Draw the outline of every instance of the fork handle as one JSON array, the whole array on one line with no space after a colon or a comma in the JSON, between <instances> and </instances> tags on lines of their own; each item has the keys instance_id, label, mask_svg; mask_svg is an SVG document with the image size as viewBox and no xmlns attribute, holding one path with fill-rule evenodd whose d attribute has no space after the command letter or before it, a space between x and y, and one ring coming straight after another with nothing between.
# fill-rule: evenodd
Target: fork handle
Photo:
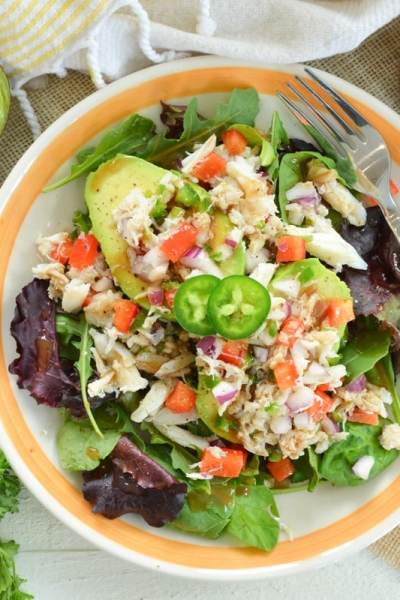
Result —
<instances>
[{"instance_id":1,"label":"fork handle","mask_svg":"<svg viewBox=\"0 0 400 600\"><path fill-rule=\"evenodd\" d=\"M400 214L399 209L391 209L393 208L387 209L382 206L383 210L386 220L390 227L398 242L400 243Z\"/></svg>"},{"instance_id":2,"label":"fork handle","mask_svg":"<svg viewBox=\"0 0 400 600\"><path fill-rule=\"evenodd\" d=\"M390 227L398 242L400 243L400 210L393 198L390 192L389 185L387 182L382 182L378 187L380 193L379 197L374 195L375 198L381 208L386 220Z\"/></svg>"}]
</instances>

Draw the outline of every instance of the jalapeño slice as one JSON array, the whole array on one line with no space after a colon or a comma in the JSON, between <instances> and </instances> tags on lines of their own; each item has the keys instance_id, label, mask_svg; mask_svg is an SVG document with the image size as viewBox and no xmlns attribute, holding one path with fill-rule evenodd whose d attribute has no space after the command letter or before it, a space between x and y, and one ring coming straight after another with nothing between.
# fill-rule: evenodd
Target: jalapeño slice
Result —
<instances>
[{"instance_id":1,"label":"jalape\u00f1o slice","mask_svg":"<svg viewBox=\"0 0 400 600\"><path fill-rule=\"evenodd\" d=\"M252 278L242 275L233 275L220 280L211 293L208 302L208 315L211 323L217 333L228 340L238 340L246 338L255 332L262 324L269 312L271 304L270 295L264 286Z\"/></svg>"},{"instance_id":2,"label":"jalape\u00f1o slice","mask_svg":"<svg viewBox=\"0 0 400 600\"><path fill-rule=\"evenodd\" d=\"M208 317L207 310L207 305L210 294L220 280L216 276L204 274L192 277L185 281L178 289L174 298L174 307L176 318L181 327L187 331L196 335L203 336L214 334L215 330Z\"/></svg>"}]
</instances>

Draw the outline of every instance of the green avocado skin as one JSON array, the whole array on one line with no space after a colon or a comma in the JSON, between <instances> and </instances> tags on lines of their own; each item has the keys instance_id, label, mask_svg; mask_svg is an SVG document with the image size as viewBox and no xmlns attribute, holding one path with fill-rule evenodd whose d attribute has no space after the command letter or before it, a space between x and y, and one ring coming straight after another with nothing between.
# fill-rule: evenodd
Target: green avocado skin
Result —
<instances>
[{"instance_id":1,"label":"green avocado skin","mask_svg":"<svg viewBox=\"0 0 400 600\"><path fill-rule=\"evenodd\" d=\"M112 217L112 212L134 188L140 188L145 195L154 193L161 179L167 171L142 159L131 156L121 155L104 163L94 172L89 175L86 182L84 195L92 223L93 232L100 244L106 260L118 285L129 298L135 299L146 291L147 285L132 273L127 252L128 244L118 233L116 225ZM150 307L146 296L136 300L144 309Z\"/></svg>"}]
</instances>

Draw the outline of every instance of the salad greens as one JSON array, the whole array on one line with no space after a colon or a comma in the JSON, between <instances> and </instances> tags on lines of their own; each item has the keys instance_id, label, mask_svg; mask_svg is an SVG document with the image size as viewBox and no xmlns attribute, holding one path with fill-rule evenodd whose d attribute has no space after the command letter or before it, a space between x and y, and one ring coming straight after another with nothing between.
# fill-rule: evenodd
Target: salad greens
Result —
<instances>
[{"instance_id":1,"label":"salad greens","mask_svg":"<svg viewBox=\"0 0 400 600\"><path fill-rule=\"evenodd\" d=\"M16 570L15 557L19 548L18 544L11 540L6 542L0 538L0 600L28 600L33 598L33 596L23 591L21 587L26 581L19 577ZM18 512L18 498L20 491L20 483L17 477L12 473L11 468L3 452L0 449L0 521L8 513L14 513Z\"/></svg>"},{"instance_id":2,"label":"salad greens","mask_svg":"<svg viewBox=\"0 0 400 600\"><path fill-rule=\"evenodd\" d=\"M51 190L86 174L87 213L76 212L70 232L57 233L41 242L40 250L47 262L33 270L36 276L18 295L11 329L19 355L9 367L20 387L28 390L38 403L58 408L65 418L56 438L62 468L82 472L83 494L94 510L110 518L137 512L151 525L216 539L226 531L247 544L269 552L277 545L281 528L277 495L302 490L314 491L321 482L354 487L376 476L397 458L400 446L400 404L395 385L400 335L398 315L390 314L388 306L400 306L400 275L392 255L398 250L377 208L364 209L352 186L355 176L351 164L310 144L289 138L278 113L273 114L267 134L256 127L260 99L255 89L234 90L227 104L219 103L211 120L200 116L196 97L183 107L161 103L164 131L157 134L155 122L135 114L102 138L97 147L82 150L68 177L45 188ZM88 280L81 279L70 255L62 262L53 252L93 234L114 222L116 264L107 258L106 243L87 266ZM108 161L135 180L137 170L150 174L142 190L129 181L128 196L115 190L88 203L89 195L102 194L101 186L92 182L106 180ZM65 310L63 294L72 281L82 298L77 310ZM209 154L224 162L227 174L196 170ZM119 279L123 260L130 278L141 285L125 289ZM231 137L244 148L234 156L228 149ZM311 162L324 183L309 179ZM57 285L61 272L68 282L62 290ZM324 195L330 181L334 204ZM227 471L220 464L228 457L233 462ZM206 453L213 466L205 469Z\"/></svg>"}]
</instances>

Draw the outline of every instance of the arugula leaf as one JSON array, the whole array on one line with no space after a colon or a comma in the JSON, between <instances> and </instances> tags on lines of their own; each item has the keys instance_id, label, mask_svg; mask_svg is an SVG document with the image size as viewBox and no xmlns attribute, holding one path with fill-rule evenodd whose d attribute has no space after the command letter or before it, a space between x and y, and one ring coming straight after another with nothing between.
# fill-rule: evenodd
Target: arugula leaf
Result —
<instances>
[{"instance_id":1,"label":"arugula leaf","mask_svg":"<svg viewBox=\"0 0 400 600\"><path fill-rule=\"evenodd\" d=\"M285 145L288 146L290 142L288 135L278 112L276 110L272 116L269 132L271 145L275 155L275 159L269 167L269 176L272 182L276 185L279 169L279 151L283 149Z\"/></svg>"},{"instance_id":2,"label":"arugula leaf","mask_svg":"<svg viewBox=\"0 0 400 600\"><path fill-rule=\"evenodd\" d=\"M395 449L387 451L380 445L379 440L384 425L392 421L385 419L380 419L380 424L376 426L347 422L346 427L348 434L345 439L330 446L323 455L320 466L320 471L321 477L336 485L343 486L356 486L362 484L365 480L358 477L353 473L352 468L355 463L362 457L367 455L374 457L374 464L372 468L368 479L373 478L390 465L400 453Z\"/></svg>"},{"instance_id":3,"label":"arugula leaf","mask_svg":"<svg viewBox=\"0 0 400 600\"><path fill-rule=\"evenodd\" d=\"M34 597L22 591L20 587L26 580L22 579L17 575L15 561L15 557L19 548L18 544L13 540L6 542L0 539L0 600L28 600ZM6 513L14 513L18 512L18 498L20 491L20 483L17 477L11 472L11 468L3 452L0 449L0 521Z\"/></svg>"},{"instance_id":4,"label":"arugula leaf","mask_svg":"<svg viewBox=\"0 0 400 600\"><path fill-rule=\"evenodd\" d=\"M347 373L346 381L351 381L360 375L367 372L372 369L379 360L388 354L391 340L391 332L380 325L378 320L373 316L366 317L358 316L356 320L356 327L354 335L344 346L342 350L342 354L341 363L345 365Z\"/></svg>"},{"instance_id":5,"label":"arugula leaf","mask_svg":"<svg viewBox=\"0 0 400 600\"><path fill-rule=\"evenodd\" d=\"M58 181L45 187L43 191L48 192L58 188L90 172L95 170L103 163L119 154L132 154L146 147L148 142L154 134L155 129L155 125L153 121L137 114L133 114L122 122L119 128L109 130L102 138L96 148L92 148L86 149L80 152L77 157L77 164L71 166L71 171L69 175Z\"/></svg>"},{"instance_id":6,"label":"arugula leaf","mask_svg":"<svg viewBox=\"0 0 400 600\"><path fill-rule=\"evenodd\" d=\"M259 97L256 89L250 88L246 90L234 89L227 104L221 102L217 103L215 118L206 120L200 119L197 112L198 106L198 98L193 98L188 104L184 116L184 128L183 133L179 139L168 138L168 131L164 131L151 139L144 150L137 153L139 157L165 168L172 168L177 158L184 155L186 150L191 149L195 143L202 143L213 134L219 135L223 130L236 123L240 123L253 126L259 110Z\"/></svg>"},{"instance_id":7,"label":"arugula leaf","mask_svg":"<svg viewBox=\"0 0 400 600\"><path fill-rule=\"evenodd\" d=\"M227 531L235 536L247 544L261 549L269 551L273 550L278 542L280 530L279 520L278 519L279 515L272 492L265 486L249 486L247 495L235 495L235 503L231 518L227 526Z\"/></svg>"},{"instance_id":8,"label":"arugula leaf","mask_svg":"<svg viewBox=\"0 0 400 600\"><path fill-rule=\"evenodd\" d=\"M84 313L80 313L79 318L64 314L57 314L56 319L56 327L57 333L62 337L64 347L68 347L71 343L79 352L78 358L74 364L79 373L81 392L84 407L95 431L101 439L103 435L95 421L92 413L90 403L87 396L87 383L93 371L91 365L91 353L92 339L89 333L89 324L86 320Z\"/></svg>"},{"instance_id":9,"label":"arugula leaf","mask_svg":"<svg viewBox=\"0 0 400 600\"><path fill-rule=\"evenodd\" d=\"M320 480L319 466L320 458L316 453L313 447L308 447L304 455L299 457L294 463L295 471L291 477L291 482L296 484L308 481L307 491L313 492L316 488ZM296 491L296 488L291 488L295 491Z\"/></svg>"}]
</instances>

